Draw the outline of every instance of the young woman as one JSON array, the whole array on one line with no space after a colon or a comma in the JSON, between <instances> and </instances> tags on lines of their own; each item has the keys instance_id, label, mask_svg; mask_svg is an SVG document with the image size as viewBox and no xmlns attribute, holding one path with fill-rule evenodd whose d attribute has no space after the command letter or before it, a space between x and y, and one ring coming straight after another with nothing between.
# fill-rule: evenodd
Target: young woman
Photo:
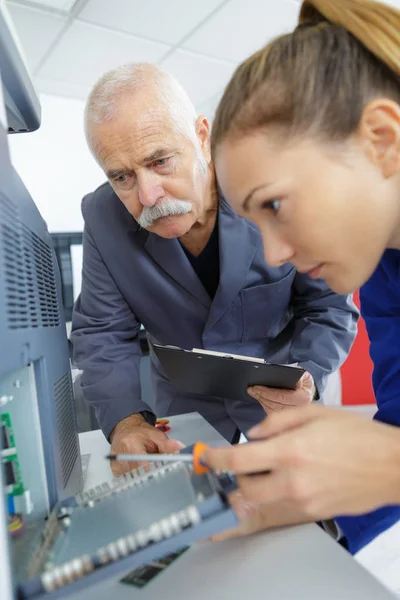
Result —
<instances>
[{"instance_id":1,"label":"young woman","mask_svg":"<svg viewBox=\"0 0 400 600\"><path fill-rule=\"evenodd\" d=\"M204 458L213 468L232 470L240 475L241 496L233 499L239 509L249 507L242 502L256 502L262 505L254 514L252 528L345 515L337 520L353 553L400 519L400 431L396 426L400 425L400 12L391 7L368 0L310 0L303 3L298 27L293 33L279 37L240 65L226 89L213 123L213 152L219 184L237 211L257 224L263 235L266 261L275 267L287 262L311 277L324 279L336 293L349 293L361 287L361 306L368 330L374 367L374 385L378 407L375 422L342 411L315 406L273 413L248 435L258 442L227 449L208 450Z\"/></svg>"}]
</instances>

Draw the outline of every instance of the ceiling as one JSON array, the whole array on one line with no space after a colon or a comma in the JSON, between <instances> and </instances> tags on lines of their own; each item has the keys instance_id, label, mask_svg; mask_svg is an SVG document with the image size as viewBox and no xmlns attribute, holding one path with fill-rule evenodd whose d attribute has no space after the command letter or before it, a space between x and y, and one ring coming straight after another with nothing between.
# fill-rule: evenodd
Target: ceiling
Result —
<instances>
[{"instance_id":1,"label":"ceiling","mask_svg":"<svg viewBox=\"0 0 400 600\"><path fill-rule=\"evenodd\" d=\"M6 4L13 20L38 91L43 93L85 99L91 87L104 72L125 63L145 61L159 64L176 76L190 96L197 109L211 118L221 93L237 64L275 35L288 31L295 26L301 0L180 0L8 0Z\"/></svg>"}]
</instances>

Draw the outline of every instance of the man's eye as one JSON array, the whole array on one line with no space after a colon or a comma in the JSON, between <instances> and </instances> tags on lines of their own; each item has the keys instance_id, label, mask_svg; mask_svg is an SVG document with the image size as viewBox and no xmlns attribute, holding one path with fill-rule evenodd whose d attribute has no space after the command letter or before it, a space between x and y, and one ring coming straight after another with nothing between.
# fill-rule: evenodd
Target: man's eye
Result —
<instances>
[{"instance_id":1,"label":"man's eye","mask_svg":"<svg viewBox=\"0 0 400 600\"><path fill-rule=\"evenodd\" d=\"M168 157L164 158L160 158L153 162L154 166L165 166L168 162L171 159Z\"/></svg>"},{"instance_id":2,"label":"man's eye","mask_svg":"<svg viewBox=\"0 0 400 600\"><path fill-rule=\"evenodd\" d=\"M279 199L275 199L263 203L262 205L262 209L271 211L275 214L279 213L281 202Z\"/></svg>"},{"instance_id":3,"label":"man's eye","mask_svg":"<svg viewBox=\"0 0 400 600\"><path fill-rule=\"evenodd\" d=\"M114 182L119 188L124 189L130 189L131 187L134 183L134 176L131 174L122 174L114 178Z\"/></svg>"}]
</instances>

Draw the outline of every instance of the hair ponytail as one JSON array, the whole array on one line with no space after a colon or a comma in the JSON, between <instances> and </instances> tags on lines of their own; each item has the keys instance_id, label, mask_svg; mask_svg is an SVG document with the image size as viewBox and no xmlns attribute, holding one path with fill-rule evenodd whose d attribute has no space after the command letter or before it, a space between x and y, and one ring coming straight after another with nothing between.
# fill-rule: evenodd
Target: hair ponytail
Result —
<instances>
[{"instance_id":1,"label":"hair ponytail","mask_svg":"<svg viewBox=\"0 0 400 600\"><path fill-rule=\"evenodd\" d=\"M239 66L228 85L221 100L214 119L212 135L212 150L227 137L240 137L256 130L272 126L285 129L285 135L309 133L334 139L342 139L354 131L359 124L364 107L371 99L380 95L400 103L400 11L387 5L369 0L305 0L301 7L298 26L292 33L278 37L250 57Z\"/></svg>"},{"instance_id":2,"label":"hair ponytail","mask_svg":"<svg viewBox=\"0 0 400 600\"><path fill-rule=\"evenodd\" d=\"M374 55L396 74L400 76L400 11L388 5L370 0L305 0L301 7L299 18L299 24L314 23L325 21L343 27L350 33Z\"/></svg>"}]
</instances>

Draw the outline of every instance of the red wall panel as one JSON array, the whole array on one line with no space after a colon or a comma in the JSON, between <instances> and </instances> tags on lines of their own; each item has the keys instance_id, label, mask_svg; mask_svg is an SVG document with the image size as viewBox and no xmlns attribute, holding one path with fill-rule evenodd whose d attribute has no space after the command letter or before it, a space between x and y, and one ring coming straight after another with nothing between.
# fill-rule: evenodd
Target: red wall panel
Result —
<instances>
[{"instance_id":1,"label":"red wall panel","mask_svg":"<svg viewBox=\"0 0 400 600\"><path fill-rule=\"evenodd\" d=\"M342 395L342 404L346 405L367 404L374 404L375 400L372 385L372 374L373 366L369 354L369 343L364 320L360 317L358 324L358 332L350 354L341 369ZM354 300L359 308L359 296L357 292L354 296Z\"/></svg>"}]
</instances>

